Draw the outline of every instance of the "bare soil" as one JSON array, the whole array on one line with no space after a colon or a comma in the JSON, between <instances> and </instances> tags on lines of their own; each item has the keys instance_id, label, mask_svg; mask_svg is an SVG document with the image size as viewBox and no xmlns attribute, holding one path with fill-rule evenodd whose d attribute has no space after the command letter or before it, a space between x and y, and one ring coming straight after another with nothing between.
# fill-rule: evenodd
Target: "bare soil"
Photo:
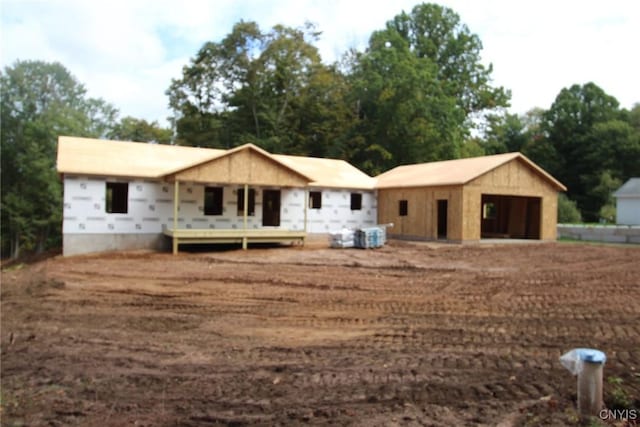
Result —
<instances>
[{"instance_id":1,"label":"bare soil","mask_svg":"<svg viewBox=\"0 0 640 427\"><path fill-rule=\"evenodd\" d=\"M558 363L559 356L576 346L602 349L608 356L605 371L605 402L616 408L626 396L629 408L638 408L640 392L640 248L582 244L452 245L393 242L378 250L339 250L309 246L169 254L135 252L52 259L3 270L1 291L2 425L58 426L77 425L122 426L311 425L405 426L499 425L503 426L579 424L575 409L576 379Z\"/></svg>"}]
</instances>

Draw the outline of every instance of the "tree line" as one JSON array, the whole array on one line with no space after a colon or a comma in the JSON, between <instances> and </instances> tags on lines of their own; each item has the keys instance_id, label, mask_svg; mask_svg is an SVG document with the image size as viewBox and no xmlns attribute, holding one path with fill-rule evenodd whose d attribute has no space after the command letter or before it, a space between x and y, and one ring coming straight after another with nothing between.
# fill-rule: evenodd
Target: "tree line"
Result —
<instances>
[{"instance_id":1,"label":"tree line","mask_svg":"<svg viewBox=\"0 0 640 427\"><path fill-rule=\"evenodd\" d=\"M510 90L492 85L492 67L481 62L482 43L453 10L434 4L421 4L390 19L384 28L372 33L365 51L350 50L333 64L324 63L315 45L322 33L309 22L297 28L278 25L264 31L254 22L239 21L222 40L206 42L165 90L172 113L170 128L131 117L119 118L116 108L101 99L89 98L85 88L62 64L20 60L1 73L2 255L18 255L21 250L36 251L60 244L61 188L54 167L58 134L217 148L229 148L251 142L271 152L344 159L373 175L403 164L521 151L569 187L566 203L578 205L573 218L590 221L612 218L611 192L629 177L640 176L640 103L628 112L593 82L564 88L548 110L534 109L521 116L508 113Z\"/></svg>"}]
</instances>

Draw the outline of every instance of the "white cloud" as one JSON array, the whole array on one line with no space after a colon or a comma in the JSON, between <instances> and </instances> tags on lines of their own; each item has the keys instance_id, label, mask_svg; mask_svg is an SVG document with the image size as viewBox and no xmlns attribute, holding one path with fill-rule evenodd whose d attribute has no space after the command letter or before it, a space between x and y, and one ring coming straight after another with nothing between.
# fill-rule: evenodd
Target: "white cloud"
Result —
<instances>
[{"instance_id":1,"label":"white cloud","mask_svg":"<svg viewBox=\"0 0 640 427\"><path fill-rule=\"evenodd\" d=\"M100 97L113 104L125 115L164 122L169 113L165 91L204 42L223 38L240 19L257 21L264 30L278 23L299 27L306 21L314 22L323 33L317 45L325 61L337 60L349 48L363 49L372 31L384 28L385 23L403 10L410 11L418 1L271 0L195 0L184 2L172 0L113 0L107 3L82 0L3 0L0 60L3 66L11 65L16 59L37 59L61 62L85 84L91 96ZM494 83L512 90L512 111L520 113L536 106L548 108L562 87L593 81L627 107L640 100L637 78L640 73L640 61L636 45L640 37L640 3L623 0L568 2L545 0L518 2L503 0L468 1L464 0L447 0L442 3L458 12L471 31L479 35L484 44L483 59L494 66Z\"/></svg>"},{"instance_id":2,"label":"white cloud","mask_svg":"<svg viewBox=\"0 0 640 427\"><path fill-rule=\"evenodd\" d=\"M575 84L582 84L592 81L617 98L623 107L630 107L636 102L640 102L640 90L635 81L640 69L640 56L634 53L636 41L640 39L640 3L618 0L610 0L606 4L599 1L565 2L542 0L535 2L490 2L481 9L478 2L473 3L477 9L471 13L461 12L462 19L481 36L484 46L483 57L494 64L494 82L512 90L512 111L522 113L534 107L548 108L562 88Z\"/></svg>"}]
</instances>

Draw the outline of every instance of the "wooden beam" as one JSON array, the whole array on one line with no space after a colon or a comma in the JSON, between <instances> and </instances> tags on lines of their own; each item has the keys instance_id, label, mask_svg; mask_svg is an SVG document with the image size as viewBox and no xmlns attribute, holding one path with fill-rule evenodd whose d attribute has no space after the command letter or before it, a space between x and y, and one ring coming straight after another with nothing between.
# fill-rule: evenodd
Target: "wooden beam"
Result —
<instances>
[{"instance_id":1,"label":"wooden beam","mask_svg":"<svg viewBox=\"0 0 640 427\"><path fill-rule=\"evenodd\" d=\"M183 243L242 243L243 240L255 242L275 243L296 242L304 242L306 235L304 231L273 229L250 229L246 230L238 229L184 229L174 230L166 229L164 234L175 239L176 242Z\"/></svg>"}]
</instances>

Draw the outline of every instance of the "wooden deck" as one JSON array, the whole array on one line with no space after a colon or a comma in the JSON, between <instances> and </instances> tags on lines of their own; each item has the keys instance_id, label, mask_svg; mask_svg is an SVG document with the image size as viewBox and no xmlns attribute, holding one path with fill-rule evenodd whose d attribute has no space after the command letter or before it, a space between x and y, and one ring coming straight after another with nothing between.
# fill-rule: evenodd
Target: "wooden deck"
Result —
<instances>
[{"instance_id":1,"label":"wooden deck","mask_svg":"<svg viewBox=\"0 0 640 427\"><path fill-rule=\"evenodd\" d=\"M247 248L248 243L288 243L299 242L303 243L307 235L306 231L297 231L277 229L179 229L175 230L171 229L165 229L164 234L172 238L173 253L177 254L179 244L197 244L201 243L205 244L226 243L241 243L244 250Z\"/></svg>"}]
</instances>

